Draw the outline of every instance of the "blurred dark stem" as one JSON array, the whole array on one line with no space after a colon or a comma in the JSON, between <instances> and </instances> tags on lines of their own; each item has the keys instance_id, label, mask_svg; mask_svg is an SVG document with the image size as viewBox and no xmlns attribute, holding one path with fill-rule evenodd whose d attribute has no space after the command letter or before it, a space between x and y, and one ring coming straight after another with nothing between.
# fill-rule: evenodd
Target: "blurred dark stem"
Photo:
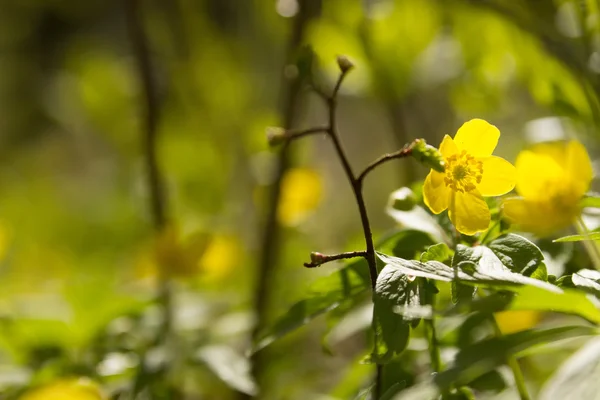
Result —
<instances>
[{"instance_id":1,"label":"blurred dark stem","mask_svg":"<svg viewBox=\"0 0 600 400\"><path fill-rule=\"evenodd\" d=\"M125 0L126 24L132 47L140 90L142 103L140 109L142 124L142 146L147 184L149 192L148 196L152 220L156 234L160 235L167 224L166 207L166 195L157 159L156 139L160 114L160 103L155 80L148 42L143 26L139 0ZM158 290L158 301L162 308L163 314L162 325L158 334L156 344L164 342L171 328L172 315L171 302L168 274L164 265L159 265ZM133 396L144 388L142 382L149 383L146 374L145 359L142 359L137 376L136 376Z\"/></svg>"},{"instance_id":2,"label":"blurred dark stem","mask_svg":"<svg viewBox=\"0 0 600 400\"><path fill-rule=\"evenodd\" d=\"M267 318L275 267L281 247L281 227L277 220L282 180L284 175L291 165L291 152L288 146L284 146L278 156L275 178L270 188L267 205L267 212L262 229L262 237L254 296L254 307L256 318L256 324L252 337L256 339ZM291 62L302 43L306 26L310 20L317 16L320 10L320 0L302 0L298 2L299 10L295 17L291 35L287 46L286 63ZM300 78L291 79L284 75L281 85L280 100L281 108L280 112L283 127L289 129L293 126L298 106L299 94L303 83ZM264 391L267 382L265 378L266 360L265 351L254 353L251 360L252 372L260 390ZM248 398L248 395L240 394L241 398Z\"/></svg>"}]
</instances>

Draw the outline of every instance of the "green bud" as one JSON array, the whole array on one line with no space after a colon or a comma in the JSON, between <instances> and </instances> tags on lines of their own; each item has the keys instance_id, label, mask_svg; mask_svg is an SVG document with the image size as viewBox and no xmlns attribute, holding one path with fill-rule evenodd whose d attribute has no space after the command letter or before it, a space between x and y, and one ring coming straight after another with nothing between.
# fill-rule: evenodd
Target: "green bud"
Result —
<instances>
[{"instance_id":1,"label":"green bud","mask_svg":"<svg viewBox=\"0 0 600 400\"><path fill-rule=\"evenodd\" d=\"M285 142L287 138L287 133L285 129L280 127L268 127L266 130L266 134L267 140L270 146L276 146Z\"/></svg>"},{"instance_id":2,"label":"green bud","mask_svg":"<svg viewBox=\"0 0 600 400\"><path fill-rule=\"evenodd\" d=\"M417 202L416 197L414 193L409 187L404 187L391 193L388 203L389 207L401 211L411 211L415 206Z\"/></svg>"},{"instance_id":3,"label":"green bud","mask_svg":"<svg viewBox=\"0 0 600 400\"><path fill-rule=\"evenodd\" d=\"M439 172L444 172L445 167L445 163L443 157L437 148L427 144L424 139L416 139L413 143L411 147L412 151L411 154L420 162Z\"/></svg>"},{"instance_id":4,"label":"green bud","mask_svg":"<svg viewBox=\"0 0 600 400\"><path fill-rule=\"evenodd\" d=\"M354 68L354 64L345 56L341 55L337 57L337 62L340 69L342 73L345 73Z\"/></svg>"}]
</instances>

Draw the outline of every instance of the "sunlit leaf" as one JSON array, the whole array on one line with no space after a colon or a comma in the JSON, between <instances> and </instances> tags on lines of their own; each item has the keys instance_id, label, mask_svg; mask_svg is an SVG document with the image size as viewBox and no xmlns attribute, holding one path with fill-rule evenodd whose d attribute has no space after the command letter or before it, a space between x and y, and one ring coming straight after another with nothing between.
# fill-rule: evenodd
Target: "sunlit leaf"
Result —
<instances>
[{"instance_id":1,"label":"sunlit leaf","mask_svg":"<svg viewBox=\"0 0 600 400\"><path fill-rule=\"evenodd\" d=\"M584 326L565 326L544 330L529 330L500 337L496 337L478 342L460 350L456 356L452 365L446 370L437 375L433 380L442 388L447 388L453 385L465 384L505 363L508 357L530 348L568 338L598 334L598 328Z\"/></svg>"},{"instance_id":2,"label":"sunlit leaf","mask_svg":"<svg viewBox=\"0 0 600 400\"><path fill-rule=\"evenodd\" d=\"M554 242L574 242L578 241L595 240L600 240L600 232L591 232L588 234L583 234L571 235L559 238L554 240Z\"/></svg>"},{"instance_id":3,"label":"sunlit leaf","mask_svg":"<svg viewBox=\"0 0 600 400\"><path fill-rule=\"evenodd\" d=\"M539 287L546 290L558 293L562 292L559 288L546 282L524 276L511 271L503 265L495 254L488 248L484 246L478 246L474 248L459 245L454 257L457 261L454 268L436 261L431 261L424 263L414 260L409 260L378 253L379 258L385 263L392 266L407 275L418 276L431 279L450 282L454 280L461 282L496 287L513 288L524 284Z\"/></svg>"}]
</instances>

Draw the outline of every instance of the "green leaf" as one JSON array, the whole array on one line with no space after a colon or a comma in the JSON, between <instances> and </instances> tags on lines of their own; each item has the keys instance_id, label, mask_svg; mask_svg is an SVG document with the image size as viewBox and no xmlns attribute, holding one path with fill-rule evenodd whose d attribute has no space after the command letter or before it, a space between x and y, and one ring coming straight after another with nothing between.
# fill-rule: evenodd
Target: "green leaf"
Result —
<instances>
[{"instance_id":1,"label":"green leaf","mask_svg":"<svg viewBox=\"0 0 600 400\"><path fill-rule=\"evenodd\" d=\"M395 256L410 259L414 258L424 250L435 243L428 233L422 231L410 229L399 232L394 242L392 252Z\"/></svg>"},{"instance_id":2,"label":"green leaf","mask_svg":"<svg viewBox=\"0 0 600 400\"><path fill-rule=\"evenodd\" d=\"M500 337L496 337L481 341L460 350L457 354L451 367L435 376L434 380L443 390L453 386L460 386L474 380L497 367L506 363L507 357L536 346L568 338L598 334L598 328L586 326L566 326L544 330L528 330Z\"/></svg>"},{"instance_id":3,"label":"green leaf","mask_svg":"<svg viewBox=\"0 0 600 400\"><path fill-rule=\"evenodd\" d=\"M507 234L497 238L488 244L489 249L496 255L503 265L512 271L527 276L531 276L541 266L545 272L544 259L542 251L532 242L521 236L514 234Z\"/></svg>"},{"instance_id":4,"label":"green leaf","mask_svg":"<svg viewBox=\"0 0 600 400\"><path fill-rule=\"evenodd\" d=\"M210 369L225 383L230 387L240 392L254 397L258 392L258 388L250 373L250 365L248 359L239 354L228 346L222 345L213 345L200 348L196 354L196 358L203 363Z\"/></svg>"},{"instance_id":5,"label":"green leaf","mask_svg":"<svg viewBox=\"0 0 600 400\"><path fill-rule=\"evenodd\" d=\"M467 301L467 302L472 300L475 294L476 288L471 285L466 285L461 283L457 281L453 281L451 285L451 300L453 304L456 304Z\"/></svg>"},{"instance_id":6,"label":"green leaf","mask_svg":"<svg viewBox=\"0 0 600 400\"><path fill-rule=\"evenodd\" d=\"M600 373L600 338L595 338L589 341L566 361L546 383L542 389L538 397L541 400L568 399L582 399L597 398L597 393L600 392L600 381L598 377ZM594 398L591 394L595 394Z\"/></svg>"},{"instance_id":7,"label":"green leaf","mask_svg":"<svg viewBox=\"0 0 600 400\"><path fill-rule=\"evenodd\" d=\"M449 259L453 256L453 251L444 243L439 243L428 247L426 251L421 254L420 260L423 262L432 261L436 261L443 262Z\"/></svg>"},{"instance_id":8,"label":"green leaf","mask_svg":"<svg viewBox=\"0 0 600 400\"><path fill-rule=\"evenodd\" d=\"M375 337L378 341L376 348L376 354L372 354L372 359L380 363L386 363L399 354L407 347L410 334L410 322L413 318L409 315L400 316L395 311L396 307L420 305L419 287L416 283L410 280L406 275L392 267L386 266L379 274L373 298L374 304L374 317L378 333Z\"/></svg>"},{"instance_id":9,"label":"green leaf","mask_svg":"<svg viewBox=\"0 0 600 400\"><path fill-rule=\"evenodd\" d=\"M425 263L414 260L408 260L379 253L379 257L386 265L390 265L407 275L416 276L437 280L450 282L454 280L465 283L483 285L498 288L500 287L510 289L526 284L536 286L554 292L560 293L561 289L551 284L515 273L506 268L489 248L482 246L471 248L459 245L453 259L454 269L438 261L429 261Z\"/></svg>"},{"instance_id":10,"label":"green leaf","mask_svg":"<svg viewBox=\"0 0 600 400\"><path fill-rule=\"evenodd\" d=\"M349 264L327 277L321 278L313 283L306 298L292 305L286 313L276 320L274 324L265 328L261 333L253 348L255 352L260 350L292 331L308 323L317 317L329 311L342 307L346 311L352 310L371 289L371 284L368 266L364 259L360 259ZM376 247L391 250L397 247L413 255L419 253L427 246L432 244L432 239L425 233L413 230L403 230L389 234L380 240ZM335 320L341 318L334 318L329 328L335 324Z\"/></svg>"},{"instance_id":11,"label":"green leaf","mask_svg":"<svg viewBox=\"0 0 600 400\"><path fill-rule=\"evenodd\" d=\"M271 326L266 328L260 335L252 351L257 351L262 349L286 334L304 325L320 315L341 305L350 298L360 296L371 288L367 262L361 259L346 266L329 276L320 279L311 286L308 297L296 303L281 317Z\"/></svg>"},{"instance_id":12,"label":"green leaf","mask_svg":"<svg viewBox=\"0 0 600 400\"><path fill-rule=\"evenodd\" d=\"M580 206L583 208L589 208L587 207L596 208L600 208L600 194L596 193L590 192L586 194L586 195L580 202Z\"/></svg>"},{"instance_id":13,"label":"green leaf","mask_svg":"<svg viewBox=\"0 0 600 400\"><path fill-rule=\"evenodd\" d=\"M600 240L600 232L590 232L589 234L585 235L572 235L559 238L554 240L553 242L574 242L578 241L595 240Z\"/></svg>"},{"instance_id":14,"label":"green leaf","mask_svg":"<svg viewBox=\"0 0 600 400\"><path fill-rule=\"evenodd\" d=\"M571 280L574 286L583 289L583 290L596 296L596 297L600 297L600 272L595 270L583 269L575 273L571 276Z\"/></svg>"}]
</instances>

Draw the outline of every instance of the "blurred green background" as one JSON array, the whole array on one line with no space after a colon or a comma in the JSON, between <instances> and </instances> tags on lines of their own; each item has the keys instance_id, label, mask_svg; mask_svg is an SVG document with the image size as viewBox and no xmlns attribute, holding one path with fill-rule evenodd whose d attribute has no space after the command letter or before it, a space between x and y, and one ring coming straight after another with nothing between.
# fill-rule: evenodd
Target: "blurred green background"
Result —
<instances>
[{"instance_id":1,"label":"blurred green background","mask_svg":"<svg viewBox=\"0 0 600 400\"><path fill-rule=\"evenodd\" d=\"M126 398L137 381L142 395L154 398L234 399L257 390L246 369L252 331L273 321L304 293L309 282L330 272L333 265L314 270L302 268L312 250L331 253L362 248L360 222L348 183L327 139L316 136L295 143L284 152L269 149L264 130L269 126L304 128L325 123L327 115L322 101L302 81L310 70L316 83L330 89L338 74L335 55L346 54L356 66L341 89L338 122L352 164L357 171L382 154L393 151L417 137L435 145L471 117L483 118L498 126L504 136L497 153L512 161L524 144L576 136L594 150L600 88L600 16L596 1L410 0L137 0L0 0L0 393L17 398L27 387L71 376L88 376L100 383L112 398ZM326 346L321 340L329 324L321 319L265 349L255 361L262 399L346 399L369 379L370 367L356 363L366 353L362 331L369 311L355 314L358 322L330 332ZM386 164L369 178L364 191L377 238L396 224L384 211L389 193L425 176L426 171L411 161ZM157 221L152 210L144 138L148 134L143 65L150 68L150 88L158 106L151 116L157 123L155 150L165 198L165 222ZM165 346L154 343L163 330L165 317L171 320ZM158 379L139 383L140 371L146 368ZM148 59L140 64L146 46ZM317 57L311 61L309 46Z\"/></svg>"}]
</instances>

